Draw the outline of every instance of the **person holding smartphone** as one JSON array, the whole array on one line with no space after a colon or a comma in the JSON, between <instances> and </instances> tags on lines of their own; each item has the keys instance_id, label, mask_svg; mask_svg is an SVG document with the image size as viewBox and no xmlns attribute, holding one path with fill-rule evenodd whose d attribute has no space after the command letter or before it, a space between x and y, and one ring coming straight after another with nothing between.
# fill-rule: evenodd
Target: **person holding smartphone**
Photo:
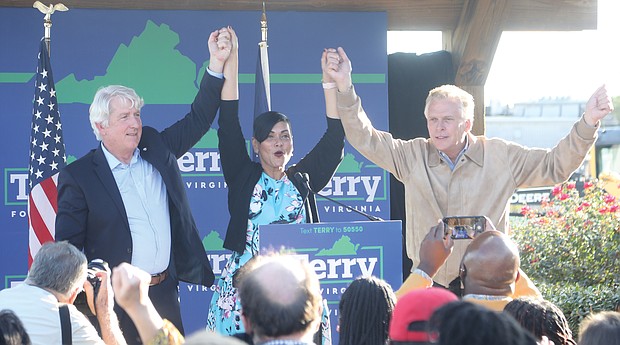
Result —
<instances>
[{"instance_id":1,"label":"person holding smartphone","mask_svg":"<svg viewBox=\"0 0 620 345\"><path fill-rule=\"evenodd\" d=\"M522 297L542 298L541 293L525 273L520 270L520 258L517 246L506 234L496 230L492 222L487 217L481 217L485 220L484 227L484 232L476 233L474 239L469 242L459 266L459 274L463 287L462 291L458 295L464 299L476 304L480 304L495 311L501 311L513 298ZM445 220L441 220L428 231L421 244L419 264L412 272L407 280L395 294L399 298L408 292L414 290L432 287L434 278L451 254L455 243L465 242L452 235Z\"/></svg>"}]
</instances>

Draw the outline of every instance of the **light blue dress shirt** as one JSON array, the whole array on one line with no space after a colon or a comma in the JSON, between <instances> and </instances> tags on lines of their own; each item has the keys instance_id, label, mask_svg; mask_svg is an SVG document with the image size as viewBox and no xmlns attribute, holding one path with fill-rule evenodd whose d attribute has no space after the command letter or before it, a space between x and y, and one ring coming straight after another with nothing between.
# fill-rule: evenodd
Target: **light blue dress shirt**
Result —
<instances>
[{"instance_id":1,"label":"light blue dress shirt","mask_svg":"<svg viewBox=\"0 0 620 345\"><path fill-rule=\"evenodd\" d=\"M466 138L466 142L464 147L460 152L454 162L452 162L448 155L443 152L439 150L438 151L441 158L447 163L451 170L452 171L454 171L454 169L457 163L467 150L469 145L469 140L467 135Z\"/></svg>"},{"instance_id":2,"label":"light blue dress shirt","mask_svg":"<svg viewBox=\"0 0 620 345\"><path fill-rule=\"evenodd\" d=\"M119 190L125 207L131 233L133 247L131 264L140 268L151 274L157 274L167 269L170 260L171 242L170 218L167 193L166 187L159 172L148 162L141 158L139 150L136 149L129 164L124 164L111 154L102 143L102 148Z\"/></svg>"}]
</instances>

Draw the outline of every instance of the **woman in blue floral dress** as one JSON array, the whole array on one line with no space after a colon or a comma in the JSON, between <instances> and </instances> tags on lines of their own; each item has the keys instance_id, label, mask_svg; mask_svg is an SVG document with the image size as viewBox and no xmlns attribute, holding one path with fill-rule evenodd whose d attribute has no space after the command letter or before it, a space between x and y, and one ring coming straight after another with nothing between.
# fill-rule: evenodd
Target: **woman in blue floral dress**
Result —
<instances>
[{"instance_id":1,"label":"woman in blue floral dress","mask_svg":"<svg viewBox=\"0 0 620 345\"><path fill-rule=\"evenodd\" d=\"M224 247L233 251L216 286L210 307L206 328L224 334L244 333L240 304L235 286L235 274L248 260L259 253L259 226L274 223L310 223L319 221L315 198L301 183L291 177L298 172L306 175L312 190L319 191L329 182L343 158L345 134L337 114L335 86L324 72L324 91L326 102L327 130L313 149L295 165L287 167L293 153L293 136L290 122L285 115L274 111L265 112L255 119L253 127L252 148L259 158L259 162L254 162L248 154L238 115L238 59L236 34L232 30L233 51L224 68L224 82L220 111L218 135L222 169L228 188L228 206L230 218L224 243ZM326 53L321 61L325 65Z\"/></svg>"}]
</instances>

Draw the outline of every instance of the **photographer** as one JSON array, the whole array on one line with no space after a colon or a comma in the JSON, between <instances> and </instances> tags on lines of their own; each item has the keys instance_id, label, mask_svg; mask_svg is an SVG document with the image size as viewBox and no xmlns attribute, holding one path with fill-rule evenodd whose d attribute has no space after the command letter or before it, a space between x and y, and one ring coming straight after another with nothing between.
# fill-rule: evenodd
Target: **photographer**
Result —
<instances>
[{"instance_id":1,"label":"photographer","mask_svg":"<svg viewBox=\"0 0 620 345\"><path fill-rule=\"evenodd\" d=\"M117 317L113 310L114 305L113 294L109 279L109 272L104 270L93 272L99 281L99 290L93 306L94 287L87 279L87 261L85 255L75 247L67 242L46 242L35 257L29 273L24 283L18 286L0 291L0 309L10 309L20 318L33 344L126 344L119 327ZM84 288L91 311L95 314L101 328L101 338L96 330L88 320L73 304L78 294Z\"/></svg>"}]
</instances>

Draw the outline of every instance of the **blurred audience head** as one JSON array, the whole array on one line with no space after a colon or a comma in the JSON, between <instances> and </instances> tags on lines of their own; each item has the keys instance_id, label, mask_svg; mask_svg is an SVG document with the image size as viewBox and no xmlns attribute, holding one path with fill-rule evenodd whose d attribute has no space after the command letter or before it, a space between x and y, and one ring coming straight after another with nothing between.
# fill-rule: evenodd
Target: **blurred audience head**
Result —
<instances>
[{"instance_id":1,"label":"blurred audience head","mask_svg":"<svg viewBox=\"0 0 620 345\"><path fill-rule=\"evenodd\" d=\"M46 242L37 253L35 257L27 277L26 283L37 286L58 295L65 297L61 302L65 302L80 291L86 279L87 271L87 260L84 254L74 246L66 241L59 242Z\"/></svg>"},{"instance_id":2,"label":"blurred audience head","mask_svg":"<svg viewBox=\"0 0 620 345\"><path fill-rule=\"evenodd\" d=\"M579 345L620 345L620 313L612 311L604 311L588 315L581 323L579 329Z\"/></svg>"},{"instance_id":3,"label":"blurred audience head","mask_svg":"<svg viewBox=\"0 0 620 345\"><path fill-rule=\"evenodd\" d=\"M534 337L520 326L511 316L488 309L479 305L463 301L456 301L442 306L433 313L429 322L429 328L430 342L442 345L488 345L492 344L513 345L535 345L536 341Z\"/></svg>"},{"instance_id":4,"label":"blurred audience head","mask_svg":"<svg viewBox=\"0 0 620 345\"><path fill-rule=\"evenodd\" d=\"M313 334L318 330L321 323L322 301L318 277L308 263L292 256L280 255L259 256L252 259L241 268L238 279L238 293L242 308L242 318L246 331L252 335L255 343L284 338L302 340L311 342Z\"/></svg>"},{"instance_id":5,"label":"blurred audience head","mask_svg":"<svg viewBox=\"0 0 620 345\"><path fill-rule=\"evenodd\" d=\"M31 343L30 339L22 323L15 313L10 310L2 310L0 313L0 345L30 345Z\"/></svg>"},{"instance_id":6,"label":"blurred audience head","mask_svg":"<svg viewBox=\"0 0 620 345\"><path fill-rule=\"evenodd\" d=\"M385 344L388 338L388 334L389 326L396 298L390 285L384 280L374 277L361 277L356 279L350 284L342 295L339 304L339 344L344 345L379 344Z\"/></svg>"},{"instance_id":7,"label":"blurred audience head","mask_svg":"<svg viewBox=\"0 0 620 345\"><path fill-rule=\"evenodd\" d=\"M428 322L433 312L438 308L448 303L458 300L457 296L448 290L441 288L432 288L422 289L412 291L399 298L396 304L393 313L389 331L390 344L400 345L427 344L429 337L427 331Z\"/></svg>"},{"instance_id":8,"label":"blurred audience head","mask_svg":"<svg viewBox=\"0 0 620 345\"><path fill-rule=\"evenodd\" d=\"M520 323L523 328L529 331L540 341L544 335L556 345L575 345L576 343L573 338L572 333L567 320L563 312L554 304L546 300L529 298L519 298L510 302L505 306L504 311L515 318L516 321Z\"/></svg>"},{"instance_id":9,"label":"blurred audience head","mask_svg":"<svg viewBox=\"0 0 620 345\"><path fill-rule=\"evenodd\" d=\"M482 233L475 237L473 241L469 244L462 259L460 276L463 283L465 294L475 294L499 296L509 296L513 294L520 264L520 260L517 245L505 234L495 230L490 230Z\"/></svg>"}]
</instances>

